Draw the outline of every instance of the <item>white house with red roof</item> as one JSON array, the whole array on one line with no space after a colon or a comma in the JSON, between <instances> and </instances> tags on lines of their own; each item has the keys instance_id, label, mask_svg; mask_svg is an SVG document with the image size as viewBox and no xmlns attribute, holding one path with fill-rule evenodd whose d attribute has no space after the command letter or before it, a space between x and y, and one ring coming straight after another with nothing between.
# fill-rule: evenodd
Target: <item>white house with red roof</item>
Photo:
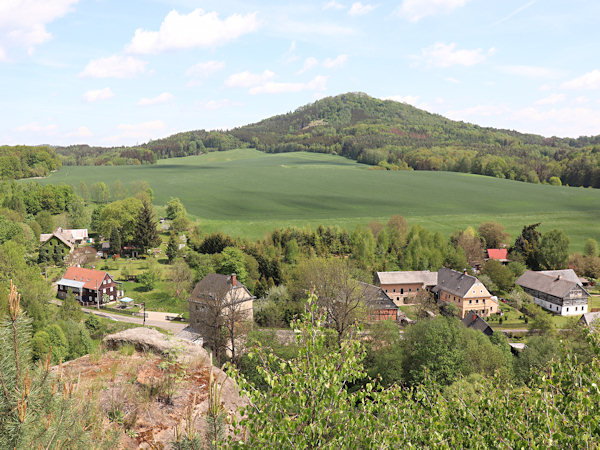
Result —
<instances>
[{"instance_id":1,"label":"white house with red roof","mask_svg":"<svg viewBox=\"0 0 600 450\"><path fill-rule=\"evenodd\" d=\"M63 277L57 284L57 296L63 300L69 292L73 292L80 303L87 304L101 304L117 300L120 293L118 289L117 284L111 275L103 271L73 266L68 268Z\"/></svg>"}]
</instances>

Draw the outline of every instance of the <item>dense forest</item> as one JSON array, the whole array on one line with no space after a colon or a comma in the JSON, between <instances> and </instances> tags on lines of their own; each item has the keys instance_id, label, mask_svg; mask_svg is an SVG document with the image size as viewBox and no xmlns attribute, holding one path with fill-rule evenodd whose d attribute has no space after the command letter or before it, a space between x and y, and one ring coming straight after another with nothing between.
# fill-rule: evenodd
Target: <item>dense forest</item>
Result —
<instances>
[{"instance_id":1,"label":"dense forest","mask_svg":"<svg viewBox=\"0 0 600 450\"><path fill-rule=\"evenodd\" d=\"M55 148L63 165L116 165L151 164L162 158L180 157L244 147L253 147L271 153L302 151L336 154L385 170L433 170L471 173L535 183L566 184L573 186L600 187L600 136L572 138L557 138L484 127L448 119L440 115L432 114L409 105L389 100L380 100L361 93L350 93L319 100L289 113L272 117L256 123L226 131L209 131L201 130L184 132L133 147L106 148L83 145ZM3 147L0 152L0 177L4 179L43 175L57 164L50 149L46 147ZM47 160L55 162L46 171ZM30 156L39 154L36 160Z\"/></svg>"},{"instance_id":2,"label":"dense forest","mask_svg":"<svg viewBox=\"0 0 600 450\"><path fill-rule=\"evenodd\" d=\"M47 146L0 146L0 179L15 179L46 176L52 171L60 167L61 163L60 159L53 149Z\"/></svg>"}]
</instances>

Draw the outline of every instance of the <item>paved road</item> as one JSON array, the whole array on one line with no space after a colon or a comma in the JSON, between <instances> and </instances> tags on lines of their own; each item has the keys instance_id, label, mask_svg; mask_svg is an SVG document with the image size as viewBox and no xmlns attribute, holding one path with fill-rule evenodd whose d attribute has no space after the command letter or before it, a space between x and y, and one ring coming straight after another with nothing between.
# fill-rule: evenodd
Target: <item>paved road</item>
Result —
<instances>
[{"instance_id":1,"label":"paved road","mask_svg":"<svg viewBox=\"0 0 600 450\"><path fill-rule=\"evenodd\" d=\"M145 323L147 325L161 328L172 332L175 334L184 329L188 324L177 321L170 321L165 318L168 315L172 316L176 314L162 312L146 311L147 316ZM143 318L140 317L116 314L93 308L82 308L82 311L88 314L93 314L111 319L116 321L125 322L143 325ZM53 299L51 302L58 305L62 305L62 301L58 299Z\"/></svg>"},{"instance_id":2,"label":"paved road","mask_svg":"<svg viewBox=\"0 0 600 450\"><path fill-rule=\"evenodd\" d=\"M170 331L175 334L184 329L188 325L185 323L166 320L166 315L175 315L163 312L159 312L147 311L147 317L145 323L147 325L162 328ZM116 314L111 313L100 310L89 308L82 308L82 311L104 317L107 317L113 320L118 321L132 323L142 325L143 323L143 318L139 317Z\"/></svg>"}]
</instances>

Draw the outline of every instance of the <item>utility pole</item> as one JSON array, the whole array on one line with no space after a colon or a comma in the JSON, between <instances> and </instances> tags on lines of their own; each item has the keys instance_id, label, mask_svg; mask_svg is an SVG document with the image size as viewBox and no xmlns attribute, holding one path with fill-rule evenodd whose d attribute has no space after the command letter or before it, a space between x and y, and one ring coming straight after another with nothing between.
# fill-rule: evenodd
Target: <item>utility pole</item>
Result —
<instances>
[{"instance_id":1,"label":"utility pole","mask_svg":"<svg viewBox=\"0 0 600 450\"><path fill-rule=\"evenodd\" d=\"M144 302L142 303L143 307L143 326L145 326L146 316L146 302Z\"/></svg>"},{"instance_id":2,"label":"utility pole","mask_svg":"<svg viewBox=\"0 0 600 450\"><path fill-rule=\"evenodd\" d=\"M98 286L97 279L95 282L96 291L97 307L98 311L100 308L100 302Z\"/></svg>"}]
</instances>

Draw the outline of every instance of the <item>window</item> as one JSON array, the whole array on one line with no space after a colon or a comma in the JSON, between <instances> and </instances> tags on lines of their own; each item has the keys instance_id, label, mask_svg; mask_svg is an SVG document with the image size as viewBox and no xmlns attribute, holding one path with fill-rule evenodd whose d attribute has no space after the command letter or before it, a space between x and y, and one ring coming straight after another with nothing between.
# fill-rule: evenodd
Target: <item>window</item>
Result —
<instances>
[{"instance_id":1,"label":"window","mask_svg":"<svg viewBox=\"0 0 600 450\"><path fill-rule=\"evenodd\" d=\"M472 300L469 300L469 304L472 304Z\"/></svg>"},{"instance_id":2,"label":"window","mask_svg":"<svg viewBox=\"0 0 600 450\"><path fill-rule=\"evenodd\" d=\"M393 292L396 292L395 288L394 287Z\"/></svg>"},{"instance_id":3,"label":"window","mask_svg":"<svg viewBox=\"0 0 600 450\"><path fill-rule=\"evenodd\" d=\"M476 299L476 303L478 304L479 303L479 299Z\"/></svg>"},{"instance_id":4,"label":"window","mask_svg":"<svg viewBox=\"0 0 600 450\"><path fill-rule=\"evenodd\" d=\"M483 303L485 304L486 303L486 299L483 299Z\"/></svg>"},{"instance_id":5,"label":"window","mask_svg":"<svg viewBox=\"0 0 600 450\"><path fill-rule=\"evenodd\" d=\"M400 290L401 295L402 294L404 293L404 289L402 287Z\"/></svg>"},{"instance_id":6,"label":"window","mask_svg":"<svg viewBox=\"0 0 600 450\"><path fill-rule=\"evenodd\" d=\"M569 308L567 306L566 311L567 312L569 312Z\"/></svg>"},{"instance_id":7,"label":"window","mask_svg":"<svg viewBox=\"0 0 600 450\"><path fill-rule=\"evenodd\" d=\"M409 288L409 292L412 292L412 288Z\"/></svg>"}]
</instances>

